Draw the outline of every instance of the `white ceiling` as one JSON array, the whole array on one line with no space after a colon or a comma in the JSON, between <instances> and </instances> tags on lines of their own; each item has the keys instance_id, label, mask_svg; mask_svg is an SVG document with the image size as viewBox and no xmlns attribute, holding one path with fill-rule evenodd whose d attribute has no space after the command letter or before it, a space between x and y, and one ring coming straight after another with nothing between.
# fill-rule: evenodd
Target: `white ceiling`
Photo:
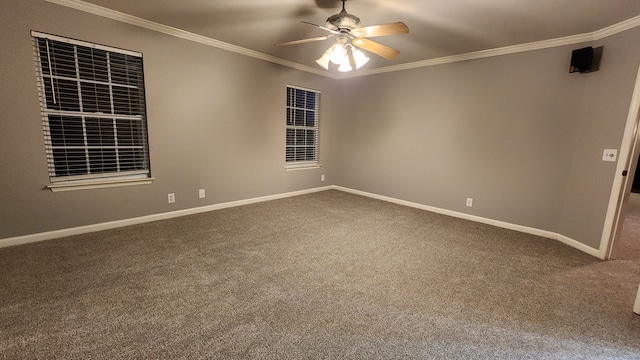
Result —
<instances>
[{"instance_id":1,"label":"white ceiling","mask_svg":"<svg viewBox=\"0 0 640 360\"><path fill-rule=\"evenodd\" d=\"M363 26L402 21L410 28L410 34L373 38L378 42L399 50L401 55L390 61L371 54L371 60L363 70L403 64L443 57L594 32L640 15L640 0L390 0L348 0L345 5L348 12L359 17ZM231 44L324 71L314 62L335 40L329 40L276 48L274 43L326 35L325 31L299 22L305 21L323 25L328 17L340 11L342 2L335 0L109 0L84 0L90 3Z\"/></svg>"}]
</instances>

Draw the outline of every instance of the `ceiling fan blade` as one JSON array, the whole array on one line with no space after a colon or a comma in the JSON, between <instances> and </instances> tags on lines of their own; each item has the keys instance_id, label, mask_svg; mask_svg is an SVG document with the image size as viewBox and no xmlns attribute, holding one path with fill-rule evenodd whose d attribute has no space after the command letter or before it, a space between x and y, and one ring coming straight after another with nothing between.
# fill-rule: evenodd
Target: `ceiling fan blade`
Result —
<instances>
[{"instance_id":1,"label":"ceiling fan blade","mask_svg":"<svg viewBox=\"0 0 640 360\"><path fill-rule=\"evenodd\" d=\"M340 32L335 30L330 29L324 26L319 25L312 23L304 21L301 21L302 23L316 27L317 27L324 30L332 33L333 34L340 34Z\"/></svg>"},{"instance_id":2,"label":"ceiling fan blade","mask_svg":"<svg viewBox=\"0 0 640 360\"><path fill-rule=\"evenodd\" d=\"M399 53L399 51L394 49L378 43L365 38L359 37L353 40L353 45L359 48L366 50L389 60L395 58Z\"/></svg>"},{"instance_id":3,"label":"ceiling fan blade","mask_svg":"<svg viewBox=\"0 0 640 360\"><path fill-rule=\"evenodd\" d=\"M409 29L405 23L401 22L392 23L377 25L354 29L351 30L351 34L357 37L371 37L392 35L409 33Z\"/></svg>"},{"instance_id":4,"label":"ceiling fan blade","mask_svg":"<svg viewBox=\"0 0 640 360\"><path fill-rule=\"evenodd\" d=\"M286 42L275 44L275 46L280 46L293 45L306 43L310 42L319 41L325 40L334 36L336 35L326 35L328 36L323 36L319 37L311 38L297 40Z\"/></svg>"}]
</instances>

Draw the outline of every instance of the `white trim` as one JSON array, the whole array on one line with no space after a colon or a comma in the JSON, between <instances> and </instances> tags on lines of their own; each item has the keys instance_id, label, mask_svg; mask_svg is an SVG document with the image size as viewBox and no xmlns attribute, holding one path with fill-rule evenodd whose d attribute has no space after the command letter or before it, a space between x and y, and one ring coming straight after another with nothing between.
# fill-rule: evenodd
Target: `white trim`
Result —
<instances>
[{"instance_id":1,"label":"white trim","mask_svg":"<svg viewBox=\"0 0 640 360\"><path fill-rule=\"evenodd\" d=\"M640 16L634 17L608 27L588 33L492 49L438 58L391 66L368 70L360 70L356 72L344 74L336 74L272 56L179 29L85 2L80 0L46 0L46 1L107 18L195 42L270 62L333 79L340 79L370 75L411 69L503 55L575 44L596 41L636 27L640 26Z\"/></svg>"},{"instance_id":2,"label":"white trim","mask_svg":"<svg viewBox=\"0 0 640 360\"><path fill-rule=\"evenodd\" d=\"M70 236L117 228L201 213L239 206L274 200L323 191L328 190L337 190L423 210L472 221L552 239L556 240L598 258L603 259L601 252L593 248L558 233L476 216L389 197L335 185L326 186L297 191L229 202L194 208L180 210L134 218L71 228L9 238L0 239L0 248L25 244Z\"/></svg>"},{"instance_id":3,"label":"white trim","mask_svg":"<svg viewBox=\"0 0 640 360\"><path fill-rule=\"evenodd\" d=\"M332 188L338 190L389 202L450 216L463 219L486 224L498 227L552 239L557 240L565 244L598 258L603 259L599 250L586 245L563 235L553 232L529 227L505 222L463 213L444 209L413 202L398 199L334 185Z\"/></svg>"},{"instance_id":4,"label":"white trim","mask_svg":"<svg viewBox=\"0 0 640 360\"><path fill-rule=\"evenodd\" d=\"M295 85L290 84L286 84L286 87L305 91L310 92L319 93L317 94L322 94L322 91L320 90L308 88L303 87Z\"/></svg>"},{"instance_id":5,"label":"white trim","mask_svg":"<svg viewBox=\"0 0 640 360\"><path fill-rule=\"evenodd\" d=\"M315 164L295 164L285 165L285 171L296 171L300 170L317 169L323 167L321 166L323 165L314 163Z\"/></svg>"},{"instance_id":6,"label":"white trim","mask_svg":"<svg viewBox=\"0 0 640 360\"><path fill-rule=\"evenodd\" d=\"M535 42L504 47L484 50L468 53L437 58L385 67L369 70L361 71L356 74L349 73L342 76L344 78L406 70L452 63L498 56L513 54L523 52L550 48L593 41L593 37L590 33L585 35L577 35Z\"/></svg>"},{"instance_id":7,"label":"white trim","mask_svg":"<svg viewBox=\"0 0 640 360\"><path fill-rule=\"evenodd\" d=\"M558 233L556 233L555 239L563 243L588 254L598 258L604 261L604 255L597 249L590 246L584 244L573 239Z\"/></svg>"},{"instance_id":8,"label":"white trim","mask_svg":"<svg viewBox=\"0 0 640 360\"><path fill-rule=\"evenodd\" d=\"M630 162L633 160L634 153L633 148L635 140L636 126L638 124L640 107L640 67L637 75L622 141L620 147L619 156L613 183L601 238L599 251L602 258L609 258L611 254L611 248L617 235L617 226L620 219L626 185L630 176L622 176L623 170L628 170Z\"/></svg>"},{"instance_id":9,"label":"white trim","mask_svg":"<svg viewBox=\"0 0 640 360\"><path fill-rule=\"evenodd\" d=\"M484 50L456 55L437 58L368 70L362 70L357 73L348 73L344 74L339 78L345 78L377 74L411 69L445 64L504 55L576 44L596 41L622 32L640 26L640 15L605 28L593 32L563 37L516 45Z\"/></svg>"},{"instance_id":10,"label":"white trim","mask_svg":"<svg viewBox=\"0 0 640 360\"><path fill-rule=\"evenodd\" d=\"M638 315L640 315L640 287L639 285L637 296L635 302L634 309L633 307L633 312Z\"/></svg>"},{"instance_id":11,"label":"white trim","mask_svg":"<svg viewBox=\"0 0 640 360\"><path fill-rule=\"evenodd\" d=\"M146 179L150 178L148 170L141 170L133 171L124 171L117 173L103 173L84 175L75 175L64 177L65 178L59 177L52 179L51 178L52 184L65 184L63 183L74 184L79 183L79 184L95 182L115 182L133 180Z\"/></svg>"},{"instance_id":12,"label":"white trim","mask_svg":"<svg viewBox=\"0 0 640 360\"><path fill-rule=\"evenodd\" d=\"M45 0L48 2L71 8L88 13L100 16L125 23L179 38L199 43L235 53L293 68L299 70L319 75L334 78L338 77L323 70L318 69L262 53L193 33L173 27L158 23L134 16L92 4L79 0Z\"/></svg>"},{"instance_id":13,"label":"white trim","mask_svg":"<svg viewBox=\"0 0 640 360\"><path fill-rule=\"evenodd\" d=\"M222 209L284 198L307 194L332 189L331 185L317 188L265 196L223 203L200 207L180 210L169 212L121 220L52 231L9 238L0 239L0 248L25 244L37 242L71 236L117 228L179 217L212 211Z\"/></svg>"},{"instance_id":14,"label":"white trim","mask_svg":"<svg viewBox=\"0 0 640 360\"><path fill-rule=\"evenodd\" d=\"M112 179L80 181L76 181L53 183L45 187L53 192L60 192L80 190L84 190L106 188L127 186L140 185L147 185L153 182L154 178L145 177L143 178L134 178Z\"/></svg>"},{"instance_id":15,"label":"white trim","mask_svg":"<svg viewBox=\"0 0 640 360\"><path fill-rule=\"evenodd\" d=\"M129 55L136 57L143 57L142 53L124 49L93 43L80 40L72 39L51 34L44 33L32 30L31 35L32 37L43 38L47 39L66 43L96 49L100 49L105 51L118 53L122 54Z\"/></svg>"},{"instance_id":16,"label":"white trim","mask_svg":"<svg viewBox=\"0 0 640 360\"><path fill-rule=\"evenodd\" d=\"M635 17L625 20L621 22L599 30L593 32L593 40L595 41L626 31L634 28L640 26L640 16L635 16Z\"/></svg>"}]
</instances>

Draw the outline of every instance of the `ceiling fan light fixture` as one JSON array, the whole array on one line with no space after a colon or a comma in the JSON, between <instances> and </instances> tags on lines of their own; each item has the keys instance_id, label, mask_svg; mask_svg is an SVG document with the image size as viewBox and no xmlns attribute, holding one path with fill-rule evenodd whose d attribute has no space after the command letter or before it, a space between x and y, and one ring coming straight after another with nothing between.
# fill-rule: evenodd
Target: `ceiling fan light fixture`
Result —
<instances>
[{"instance_id":1,"label":"ceiling fan light fixture","mask_svg":"<svg viewBox=\"0 0 640 360\"><path fill-rule=\"evenodd\" d=\"M338 43L334 44L331 50L331 54L330 59L331 62L337 65L340 65L344 60L346 58L345 53L345 48L342 44Z\"/></svg>"},{"instance_id":2,"label":"ceiling fan light fixture","mask_svg":"<svg viewBox=\"0 0 640 360\"><path fill-rule=\"evenodd\" d=\"M328 50L324 52L322 56L318 59L316 61L319 65L327 70L329 70L329 66L331 54L331 49L333 48L329 48Z\"/></svg>"},{"instance_id":3,"label":"ceiling fan light fixture","mask_svg":"<svg viewBox=\"0 0 640 360\"><path fill-rule=\"evenodd\" d=\"M355 66L357 70L367 63L370 59L370 58L366 56L363 52L357 49L356 49L351 53L353 53L353 57L355 61Z\"/></svg>"},{"instance_id":4,"label":"ceiling fan light fixture","mask_svg":"<svg viewBox=\"0 0 640 360\"><path fill-rule=\"evenodd\" d=\"M347 57L344 61L348 61L351 68L356 68L356 62L353 53L353 46L349 44L346 48L346 51Z\"/></svg>"},{"instance_id":5,"label":"ceiling fan light fixture","mask_svg":"<svg viewBox=\"0 0 640 360\"><path fill-rule=\"evenodd\" d=\"M320 58L316 60L316 63L328 71L331 62L339 66L337 71L344 72L348 72L360 68L370 60L364 53L350 44L344 45L338 42L326 50Z\"/></svg>"},{"instance_id":6,"label":"ceiling fan light fixture","mask_svg":"<svg viewBox=\"0 0 640 360\"><path fill-rule=\"evenodd\" d=\"M338 69L338 71L343 72L348 72L352 70L353 70L353 68L348 60L348 59L345 58L343 62L340 65Z\"/></svg>"},{"instance_id":7,"label":"ceiling fan light fixture","mask_svg":"<svg viewBox=\"0 0 640 360\"><path fill-rule=\"evenodd\" d=\"M323 36L290 41L274 45L279 46L301 44L325 40L336 36L336 41L316 62L328 71L331 63L339 66L338 70L343 72L361 68L370 60L360 49L389 60L393 59L398 55L399 51L366 38L391 35L408 34L410 29L402 22L397 22L361 27L359 18L348 13L345 8L346 0L342 0L342 11L328 18L324 26L304 21L302 23L316 27L332 34Z\"/></svg>"}]
</instances>

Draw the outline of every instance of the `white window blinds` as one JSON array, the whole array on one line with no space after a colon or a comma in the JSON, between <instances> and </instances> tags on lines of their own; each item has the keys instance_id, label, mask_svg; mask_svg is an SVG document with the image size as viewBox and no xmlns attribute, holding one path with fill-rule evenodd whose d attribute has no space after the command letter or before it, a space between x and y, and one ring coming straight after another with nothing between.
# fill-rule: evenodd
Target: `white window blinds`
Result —
<instances>
[{"instance_id":1,"label":"white window blinds","mask_svg":"<svg viewBox=\"0 0 640 360\"><path fill-rule=\"evenodd\" d=\"M291 86L287 86L286 123L286 164L317 164L318 160L319 120L320 92Z\"/></svg>"},{"instance_id":2,"label":"white window blinds","mask_svg":"<svg viewBox=\"0 0 640 360\"><path fill-rule=\"evenodd\" d=\"M149 177L149 162L142 57L139 53L73 40L51 35L32 32L34 46L49 175L52 182L101 178Z\"/></svg>"}]
</instances>

